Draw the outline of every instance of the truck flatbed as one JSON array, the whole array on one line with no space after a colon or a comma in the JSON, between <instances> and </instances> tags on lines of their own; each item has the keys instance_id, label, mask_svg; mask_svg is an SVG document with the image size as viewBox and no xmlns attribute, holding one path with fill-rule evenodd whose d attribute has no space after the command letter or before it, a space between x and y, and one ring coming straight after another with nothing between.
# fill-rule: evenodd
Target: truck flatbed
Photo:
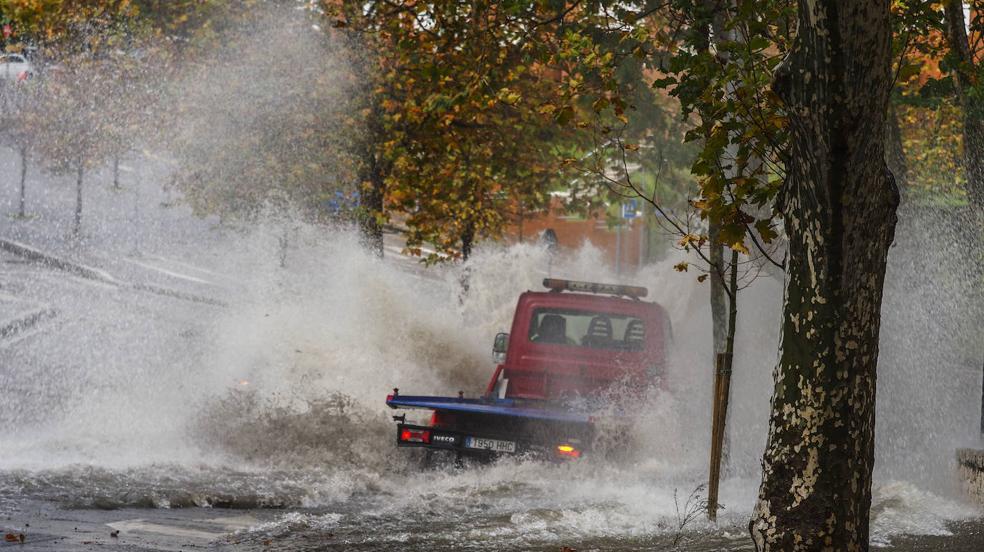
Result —
<instances>
[{"instance_id":1,"label":"truck flatbed","mask_svg":"<svg viewBox=\"0 0 984 552\"><path fill-rule=\"evenodd\" d=\"M529 401L518 401L514 399L467 398L432 396L415 396L389 395L385 403L391 408L420 409L439 410L445 412L458 412L495 415L528 419L554 421L572 423L589 423L592 417L587 413L574 411L560 405L539 407L529 405Z\"/></svg>"}]
</instances>

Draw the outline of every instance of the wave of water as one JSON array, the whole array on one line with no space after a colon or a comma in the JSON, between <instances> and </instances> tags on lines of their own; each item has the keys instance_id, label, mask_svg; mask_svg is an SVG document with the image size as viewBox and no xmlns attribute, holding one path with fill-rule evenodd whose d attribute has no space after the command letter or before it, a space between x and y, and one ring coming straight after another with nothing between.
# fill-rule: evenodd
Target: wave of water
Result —
<instances>
[{"instance_id":1,"label":"wave of water","mask_svg":"<svg viewBox=\"0 0 984 552\"><path fill-rule=\"evenodd\" d=\"M452 523L439 534L450 542L496 542L511 546L601 538L660 538L677 533L687 497L705 481L709 432L711 365L706 287L673 270L674 258L620 278L606 270L600 252L589 246L549 263L544 249L529 245L482 248L464 273L460 267L434 268L426 274L399 261L367 258L349 233L309 228L299 232L286 269L277 267L274 241L264 232L217 247L210 269L239 277L229 309L167 303L132 295L108 297L100 290L60 298L64 308L78 311L85 324L66 323L51 336L0 353L7 367L0 381L27 390L17 402L18 415L0 418L0 490L9 495L38 496L76 507L163 507L204 506L314 508L318 513L294 514L256 531L265 535L305 524L320 532L365 526L371 520L389 520L401 535L400 520ZM603 281L624 281L649 286L652 299L667 307L674 325L675 347L668 392L652 393L634 427L632 453L621 460L558 466L512 460L458 472L421 472L417 455L396 449L384 397L393 386L412 394L479 393L491 372L491 337L508 327L518 293L538 288L548 269L551 276ZM873 513L873 542L884 544L902 533L944 534L948 522L979 515L956 491L952 447L974 437L973 388L961 379L973 376L952 367L945 382L927 382L917 357L905 352L939 336L906 322L914 314L889 295L885 328L907 334L887 340L883 354L893 363L880 376L878 466ZM781 283L765 278L746 291L741 305L730 423L730 463L720 498L726 509L716 529L699 518L687 523L687 531L741 541L757 488L759 456L764 445L771 374L775 358ZM936 406L943 416L919 407L931 400L951 402Z\"/></svg>"}]
</instances>

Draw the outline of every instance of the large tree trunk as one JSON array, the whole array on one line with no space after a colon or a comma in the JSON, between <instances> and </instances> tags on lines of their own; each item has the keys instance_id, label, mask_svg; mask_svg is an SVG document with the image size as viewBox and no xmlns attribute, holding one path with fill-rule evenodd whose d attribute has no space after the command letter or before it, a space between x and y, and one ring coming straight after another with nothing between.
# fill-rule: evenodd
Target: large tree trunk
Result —
<instances>
[{"instance_id":1,"label":"large tree trunk","mask_svg":"<svg viewBox=\"0 0 984 552\"><path fill-rule=\"evenodd\" d=\"M980 98L980 93L974 93L976 77L975 64L970 47L966 28L962 0L945 0L944 7L947 41L956 69L954 73L957 93L963 110L963 145L968 197L971 205L977 213L984 209L984 102Z\"/></svg>"},{"instance_id":2,"label":"large tree trunk","mask_svg":"<svg viewBox=\"0 0 984 552\"><path fill-rule=\"evenodd\" d=\"M874 446L875 398L881 302L888 249L894 238L899 193L884 161L884 122L891 80L891 30L888 0L798 0L798 33L790 55L777 72L775 87L790 113L791 157L779 203L789 238L780 356L776 369L769 434L763 461L763 478L750 530L758 550L867 550Z\"/></svg>"},{"instance_id":3,"label":"large tree trunk","mask_svg":"<svg viewBox=\"0 0 984 552\"><path fill-rule=\"evenodd\" d=\"M80 235L81 229L81 223L83 207L83 189L84 167L84 163L79 160L77 167L77 184L76 189L77 193L75 210L73 234L76 236Z\"/></svg>"}]
</instances>

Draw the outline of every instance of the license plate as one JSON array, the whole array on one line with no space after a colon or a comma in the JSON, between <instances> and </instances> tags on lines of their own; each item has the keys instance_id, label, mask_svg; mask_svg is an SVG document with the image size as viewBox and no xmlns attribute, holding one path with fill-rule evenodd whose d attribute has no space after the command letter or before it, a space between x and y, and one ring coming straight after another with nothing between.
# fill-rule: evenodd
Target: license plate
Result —
<instances>
[{"instance_id":1,"label":"license plate","mask_svg":"<svg viewBox=\"0 0 984 552\"><path fill-rule=\"evenodd\" d=\"M466 448L486 450L497 452L515 453L516 446L515 442L500 440L483 438L467 437L464 444Z\"/></svg>"}]
</instances>

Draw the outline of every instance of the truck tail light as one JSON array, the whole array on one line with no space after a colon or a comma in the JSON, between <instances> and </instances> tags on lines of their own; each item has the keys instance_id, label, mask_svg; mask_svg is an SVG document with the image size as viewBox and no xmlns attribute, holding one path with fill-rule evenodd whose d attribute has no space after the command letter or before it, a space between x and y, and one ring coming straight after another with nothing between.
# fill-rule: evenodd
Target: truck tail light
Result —
<instances>
[{"instance_id":1,"label":"truck tail light","mask_svg":"<svg viewBox=\"0 0 984 552\"><path fill-rule=\"evenodd\" d=\"M556 447L556 451L559 456L564 457L576 459L581 456L581 451L571 445L567 444L561 444Z\"/></svg>"},{"instance_id":2,"label":"truck tail light","mask_svg":"<svg viewBox=\"0 0 984 552\"><path fill-rule=\"evenodd\" d=\"M425 430L403 429L400 434L400 440L403 442L412 442L429 444L431 440L431 433L429 430Z\"/></svg>"}]
</instances>

